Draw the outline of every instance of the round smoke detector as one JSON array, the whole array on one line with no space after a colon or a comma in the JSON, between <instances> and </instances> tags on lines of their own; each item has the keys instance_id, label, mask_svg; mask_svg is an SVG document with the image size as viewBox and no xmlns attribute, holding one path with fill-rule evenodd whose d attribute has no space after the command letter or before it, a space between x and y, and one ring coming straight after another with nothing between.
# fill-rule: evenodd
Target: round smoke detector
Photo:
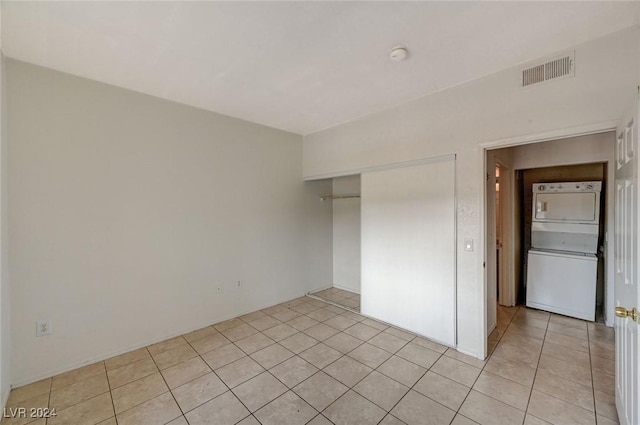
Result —
<instances>
[{"instance_id":1,"label":"round smoke detector","mask_svg":"<svg viewBox=\"0 0 640 425\"><path fill-rule=\"evenodd\" d=\"M408 54L408 49L404 46L395 46L390 52L389 56L390 60L397 62L401 61L407 58Z\"/></svg>"}]
</instances>

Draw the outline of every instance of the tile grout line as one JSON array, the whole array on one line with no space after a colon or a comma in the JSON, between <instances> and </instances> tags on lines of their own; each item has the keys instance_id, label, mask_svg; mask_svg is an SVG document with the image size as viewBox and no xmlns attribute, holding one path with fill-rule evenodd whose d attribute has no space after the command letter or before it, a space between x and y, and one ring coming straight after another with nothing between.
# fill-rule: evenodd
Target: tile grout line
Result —
<instances>
[{"instance_id":1,"label":"tile grout line","mask_svg":"<svg viewBox=\"0 0 640 425\"><path fill-rule=\"evenodd\" d=\"M544 394L549 397L571 405L576 408L577 408L594 415L594 420L598 421L597 420L597 414L595 406L595 387L593 377L593 370L591 364L590 343L589 345L590 335L587 339L589 348L586 354L590 355L589 356L589 372L591 376L591 390L593 394L594 406L594 410L592 411L572 401L566 400L558 396L544 391L538 390L540 392ZM567 378L562 378L579 386L586 387L583 383ZM548 355L555 360L566 361L566 360L555 357ZM572 348L562 346L563 348L574 351L579 351ZM550 330L549 332L552 334L564 335ZM560 325L570 327L572 326L560 324ZM546 337L544 343L547 344ZM536 369L536 375L538 370ZM588 327L587 332L588 334Z\"/></svg>"},{"instance_id":2,"label":"tile grout line","mask_svg":"<svg viewBox=\"0 0 640 425\"><path fill-rule=\"evenodd\" d=\"M114 419L116 423L116 425L118 424L118 420L115 407L112 390L107 368L106 361L104 362L105 370L105 374L107 379L107 383L109 388L109 394L114 414ZM145 348L145 349L149 355L150 356L151 356L146 347Z\"/></svg>"},{"instance_id":3,"label":"tile grout line","mask_svg":"<svg viewBox=\"0 0 640 425\"><path fill-rule=\"evenodd\" d=\"M53 377L50 378L49 386L49 390L47 406L50 410L51 408L51 398L53 382ZM48 424L49 420L49 418L46 418L45 421L45 425ZM114 410L114 417L115 415L115 408ZM105 369L106 369L106 365L105 364ZM105 371L106 374L106 370ZM117 425L117 421L116 424Z\"/></svg>"},{"instance_id":4,"label":"tile grout line","mask_svg":"<svg viewBox=\"0 0 640 425\"><path fill-rule=\"evenodd\" d=\"M333 379L335 378L323 371L325 369L338 361L346 356L350 359L364 365L366 367L370 367L355 359L348 355L348 354L352 352L372 339L376 336L386 331L389 327L388 325L387 329L381 330L373 328L380 331L367 340L361 340L345 332L345 330L350 328L363 321L357 321L356 323L342 330L334 328L338 331L335 335L341 333L345 333L345 334L361 341L361 343L346 353L340 352L341 356L320 369L320 368L314 373L299 383L294 386L294 387L299 385L317 374L322 371ZM357 394L361 396L385 412L385 414L381 420L389 414L390 414L390 410L388 411L375 403L356 391L354 388L356 386L365 379L373 372L376 371L386 377L393 380L394 382L398 382L398 381L377 370L381 365L385 363L388 359L387 359L378 366L379 367L374 368L362 378L353 385L347 388L348 390L322 410L323 411L314 416L314 418L320 415L326 418L326 416L321 413L324 411L341 398L351 390ZM403 345L397 350L393 353L389 353L389 352L381 348L374 345L375 347L384 351L392 355L388 358L398 355L396 354L414 340L417 336L413 336L410 340L406 340L405 344ZM427 367L425 371L412 387L410 387L406 394L417 384L417 382L431 369ZM305 400L292 388L290 388L283 383L288 389L294 393L308 404L310 404ZM397 356L400 358L417 366L422 367L422 366L415 363L400 356ZM433 364L434 364L444 355L444 351L443 353L439 353L440 354ZM323 323L327 321L332 319L330 318L318 323ZM325 346L324 341L318 341L317 345L322 342ZM294 353L294 356L299 356L300 353ZM310 349L314 347L310 347L306 350L303 350L301 353ZM388 335L396 336L387 332ZM354 314L363 315L358 312ZM339 382L344 385L345 384L337 380L335 381ZM400 400L405 397L404 396L398 401L399 404ZM336 349L330 346L329 347L335 350ZM399 383L403 386L405 384ZM397 338L401 339L403 338L396 337ZM306 361L304 358L301 359ZM288 359L281 362L287 361ZM277 379L279 378L273 376ZM302 313L300 314L307 315ZM329 325L325 325L328 326L332 327ZM324 340L331 338L330 337ZM424 347L422 348L429 349ZM435 350L434 353L437 353ZM320 307L320 309L324 307ZM314 367L316 366L312 364ZM395 407L395 405L391 408ZM298 331L301 332L305 331ZM267 371L270 372L270 370Z\"/></svg>"},{"instance_id":5,"label":"tile grout line","mask_svg":"<svg viewBox=\"0 0 640 425\"><path fill-rule=\"evenodd\" d=\"M589 370L591 378L593 399L594 423L598 423L597 416L598 418L597 407L595 389L595 385L593 373L593 365L591 351L591 347L589 327L587 323L587 339L589 358Z\"/></svg>"},{"instance_id":6,"label":"tile grout line","mask_svg":"<svg viewBox=\"0 0 640 425\"><path fill-rule=\"evenodd\" d=\"M250 414L246 416L239 421L236 423L238 423L244 420L248 417L250 416L254 417L254 419L260 423L260 421L254 416L254 412L251 411L239 397L235 394L231 388L206 361L202 356L191 344L191 342L187 341L187 342L196 353L201 360L206 364L214 375L224 384L227 389L228 390L224 392L211 399L206 401L190 410L188 411L190 412L202 406L219 397L227 392L231 392L234 397L238 400L249 413ZM221 332L216 329L217 332L227 339L227 340L231 343L226 345L233 345L236 347L245 354L245 356L250 358L251 360L255 362L255 360L241 348L228 338ZM254 378L264 372L259 373L259 374L240 383L233 388L235 388ZM256 329L256 328L252 326L248 323L243 320L244 319L238 319L252 328L257 330L260 334L261 333L263 332ZM178 403L178 405L181 411L183 411L183 415L187 421L186 414L188 412L184 412ZM221 368L233 363L236 361L243 359L241 358L227 364L228 365L221 366ZM270 344L269 346L263 348L267 348L277 343L278 342L274 341L274 344ZM258 366L262 367L267 373L269 371L260 365ZM185 385L190 382L194 381L194 380L199 378L199 377L184 384L182 385ZM216 349L208 351L207 352L213 351ZM237 318L233 318L229 320L232 320ZM260 408L261 408L265 406L261 406ZM266 312L265 315L268 315ZM272 316L269 315L270 317L274 317ZM257 311L261 311L263 310L259 310ZM223 347L219 347L217 348L221 348ZM213 328L213 325L209 325L212 326ZM229 329L233 329L233 326L232 328ZM201 339L200 337L198 340ZM259 410L258 408L256 411ZM248 336L249 337L253 335ZM258 364L257 361L256 364ZM240 326L242 325L237 325ZM274 325L277 326L279 325ZM207 353L202 353L205 354ZM176 402L177 404L177 399Z\"/></svg>"},{"instance_id":7,"label":"tile grout line","mask_svg":"<svg viewBox=\"0 0 640 425\"><path fill-rule=\"evenodd\" d=\"M421 375L409 389L391 408L387 413L378 423L379 425L382 421L388 415L390 415L394 417L391 412L406 396L406 395L410 393L417 384L431 369L445 354L446 351L440 354L438 357L429 368L426 368L425 372ZM401 348L398 351L407 346L412 340L411 340ZM433 401L435 402L447 408L447 407L438 402L434 400ZM377 372L386 376L388 376L381 372ZM416 391L417 393L422 395L420 392ZM455 413L452 419L455 418ZM379 367L383 364L385 363L383 362ZM393 378L389 377L389 378L393 380ZM429 400L432 400L428 396ZM378 368L374 369L377 371ZM353 390L356 392L358 391ZM404 424L404 421L400 421L403 422ZM422 347L425 348L427 347Z\"/></svg>"},{"instance_id":8,"label":"tile grout line","mask_svg":"<svg viewBox=\"0 0 640 425\"><path fill-rule=\"evenodd\" d=\"M525 420L528 413L530 402L532 397L537 376L539 368L543 350L544 350L544 346L546 342L547 333L549 330L549 325L551 321L551 314L547 319L547 324L545 328L545 331L543 339L543 343L541 347L540 352L536 366L533 379L531 386L530 392L525 411Z\"/></svg>"},{"instance_id":9,"label":"tile grout line","mask_svg":"<svg viewBox=\"0 0 640 425\"><path fill-rule=\"evenodd\" d=\"M355 310L355 308L351 308L351 307L340 304L338 302L322 298L313 294L309 293L304 296L320 301L321 301L339 308L341 308L354 313L362 315L361 314L360 310Z\"/></svg>"},{"instance_id":10,"label":"tile grout line","mask_svg":"<svg viewBox=\"0 0 640 425\"><path fill-rule=\"evenodd\" d=\"M497 341L493 351L488 355L482 368L479 368L480 372L471 385L467 394L456 411L456 415L465 416L460 413L461 408L464 404L473 390L474 387L489 361L511 325L516 315L520 310L520 308L518 305L515 312L511 316L507 325ZM503 402L492 397L482 393L484 395L498 401ZM523 419L523 423L526 416L526 410ZM505 403L504 403L506 406L511 406ZM497 322L497 316L496 319Z\"/></svg>"},{"instance_id":11,"label":"tile grout line","mask_svg":"<svg viewBox=\"0 0 640 425\"><path fill-rule=\"evenodd\" d=\"M250 413L249 417L250 416L252 416L256 419L254 413L249 409L247 407L237 396L233 391L219 376L208 364L202 357L202 356L194 347L194 350L198 355L218 378L228 389L239 401ZM299 397L299 395L293 391L293 388L290 388L283 382L270 372L270 370L265 368L260 365L264 370L264 371L255 376L257 376L263 373L269 373L275 379L287 388L287 391L286 391L264 405L257 409L255 410L257 411L279 398L283 395L290 391L291 391ZM242 348L235 344L235 342L230 340L227 338L231 344L235 346L241 351L245 354L245 356L250 358L251 360L255 362L255 360L245 351ZM288 358L277 364L272 366L270 369L279 365L294 357L299 356L300 353L293 353L293 356ZM286 322L280 320L276 318L268 313L263 312L264 314L269 316L280 322L282 322L278 324L273 326L273 327L288 323L288 321ZM250 325L250 323L246 322L242 319L238 319L240 320L244 323L255 329L260 333L268 337L268 336L263 333L263 331L261 331ZM307 314L297 312L296 310L293 310L293 308L289 306L284 307L294 311L300 315L299 317L305 315L303 316L310 317L306 315ZM205 402L198 406L197 406L190 410L191 411L209 402L214 399L219 397L221 394L212 399ZM256 377L254 376L240 383L233 388L235 388L249 381L254 378ZM274 341L274 344L270 344L270 345L262 349L267 348L276 344L280 345L281 347L282 345L278 343L280 341L276 341L270 338L270 339ZM318 369L315 373L306 378L305 380L310 378L322 370L323 369ZM294 328L297 332L295 333L302 333L307 334L302 331L301 331L296 328ZM222 336L226 338L226 337L222 332L215 330L220 333ZM305 400L301 398L301 400L305 401L306 404L310 404ZM191 345L190 342L185 340L187 344ZM324 307L320 307L317 309L313 311L315 311L320 309ZM297 317L289 320L289 321L294 320L297 318ZM289 350L285 347L283 345L284 348L291 352L291 350ZM267 330L273 328L271 327L266 329L264 330ZM235 361L234 361L227 364L231 364L235 362ZM342 357L346 355L341 353ZM247 338L253 335L248 335L250 336L244 337ZM315 340L319 343L322 341ZM314 415L314 419L317 416L319 415ZM302 358L301 359L306 362L306 360ZM246 419L246 417L242 419L241 420L241 421L245 419ZM281 310L277 312L276 313L276 314L281 311L283 311ZM241 360L242 359L237 359L236 361ZM245 338L241 338L239 341ZM304 350L300 352L303 352L307 350ZM232 318L231 320L235 319L236 318ZM197 340L202 339L201 337ZM317 343L313 346L318 345ZM313 347L309 347L309 349L314 347L312 346ZM198 379L197 377L193 380ZM327 319L325 320L329 320L331 319ZM320 322L318 323L322 323L324 322ZM230 328L228 329L232 329L234 328ZM336 359L336 361L338 360L340 359ZM299 383L295 385L297 386ZM312 338L311 336L308 337ZM223 367L227 366L225 365L226 366L221 366ZM194 381L192 380L193 381L188 381L190 382ZM182 411L181 407L180 410ZM316 410L315 407L314 410ZM317 413L320 414L320 412ZM263 310L258 310L261 311ZM209 325L212 326L214 325ZM282 338L285 339L287 338ZM209 350L212 351L214 350ZM261 350L256 350L259 351ZM202 353L205 354L207 353ZM331 364L334 362L330 363ZM183 384L184 385L187 383Z\"/></svg>"},{"instance_id":12,"label":"tile grout line","mask_svg":"<svg viewBox=\"0 0 640 425\"><path fill-rule=\"evenodd\" d=\"M391 353L381 348L374 345L374 347L378 348L392 355L375 368L364 377L351 387L350 389L384 411L385 411L385 414L381 420L382 421L388 414L394 417L391 412L405 397L409 392L413 390L415 386L431 369L443 356L445 356L454 359L451 357L446 355L446 351L439 353L426 347L421 347L434 352L435 353L439 354L435 361L427 368L403 357L396 354L415 340L419 336L415 335L412 339L406 340L406 343L393 353ZM353 388L373 373L374 371L379 373L388 378L408 388L408 390L388 411L384 408L360 393ZM419 367L426 369L420 376L413 385L409 387L400 382L384 373L378 370L381 366L393 356L396 356L401 359ZM437 401L425 396L425 397L446 408L452 410L448 407L444 405ZM336 402L345 395L348 391L341 396L328 406L327 408ZM347 356L354 360L360 362L358 360L354 359L346 354L342 355ZM371 339L375 337L375 336L369 339L362 344L360 346L367 342ZM385 331L380 331L376 336L383 332ZM353 351L359 347L359 346L349 352L349 353ZM421 395L423 394L417 391L415 391ZM393 336L395 335L389 334ZM438 373L431 371L434 373Z\"/></svg>"},{"instance_id":13,"label":"tile grout line","mask_svg":"<svg viewBox=\"0 0 640 425\"><path fill-rule=\"evenodd\" d=\"M246 416L241 419L241 420L236 423L238 423L244 420L248 417L253 415L253 414L249 408L242 402L227 384L204 359L200 353L192 346L190 342L185 339L186 343L196 352L197 356L198 357L208 366L211 371L223 384L227 389L228 390L224 392L211 399L206 401L195 407L187 412L184 412L182 408L176 400L176 404L178 404L179 409L183 412L183 416L187 422L188 423L189 423L188 419L186 417L186 413L191 412L200 407L210 402L211 401L216 399L227 392L231 392L233 395L243 406L249 413L250 414ZM239 349L244 352L241 348L237 346L234 342L230 340L223 334L216 329L217 332L219 333L228 340L229 340L231 344L235 346ZM199 376L198 378L194 378L194 379L183 384L184 385L195 380L200 378ZM243 384L243 383L249 381L247 380L237 385L236 387ZM244 323L248 325L249 324L245 322L241 319L238 320L240 320ZM173 392L170 388L170 391L172 394L173 397ZM233 318L229 320L232 320L236 318ZM234 362L231 362L227 364L230 364ZM221 348L223 347L219 347L217 348ZM175 397L174 395L174 399L175 401ZM213 328L213 325L209 325L212 326ZM198 340L201 339L200 337ZM180 387L175 387L178 388Z\"/></svg>"},{"instance_id":14,"label":"tile grout line","mask_svg":"<svg viewBox=\"0 0 640 425\"><path fill-rule=\"evenodd\" d=\"M365 399L384 411L385 413L378 423L379 424L386 416L390 414L391 411L411 390L415 384L410 388L409 389L392 407L389 411L388 411L377 404L363 395L357 392L354 388L356 386L372 373L375 371L390 379L391 379L396 382L399 382L394 379L379 371L378 372L378 368L396 354L391 352L391 356L379 365L378 367L374 368L362 378L358 381L339 397L327 406L323 411L327 410L331 406L336 403L350 391L354 392ZM411 342L411 341L412 340L408 341L401 347L396 351L396 353L399 351ZM420 377L416 382L416 383L427 373L428 369L420 376ZM362 344L350 351L350 352L356 349L365 343L363 342ZM379 347L376 347L385 351L387 351ZM347 356L346 352L343 356ZM352 359L356 362L358 360ZM399 383L403 386L405 384ZM381 333L385 331L382 331L378 333ZM443 355L441 353L441 355L439 358ZM349 358L351 358L350 355Z\"/></svg>"},{"instance_id":15,"label":"tile grout line","mask_svg":"<svg viewBox=\"0 0 640 425\"><path fill-rule=\"evenodd\" d=\"M327 367L336 362L342 358L346 356L355 361L357 361L362 364L362 363L348 355L348 354L356 349L361 346L368 341L368 340L364 340L364 341L354 337L351 335L344 332L345 330L358 324L362 322L362 319L361 321L357 321L352 325L351 325L343 330L337 329L329 325L326 325L336 330L338 330L337 331L336 335L340 333L344 333L349 336L359 340L360 342L361 343L346 353L344 353L340 352L341 356L332 362L328 364L321 369L317 368L319 369L312 375L311 375L304 380L306 380L310 378ZM183 334L173 338L182 338L182 340L194 350L198 358L199 356L203 362L208 366L212 373L214 373L225 385L228 389L230 391L235 395L235 394L231 388L221 379L220 379L218 375L209 365L202 357L202 355L207 353L205 353L200 354L191 344L191 342L193 342L206 338L208 336L204 336L195 340L191 341L187 341ZM224 337L229 341L229 344L225 344L228 345L233 345L235 346L247 356L253 360L253 359L250 354L249 354L241 348L235 344L235 342L228 339L223 333L214 328L216 332L220 334ZM168 388L170 387L164 378L164 375L162 374L162 370L158 367L156 362L151 353L149 352L147 347L142 347L145 348L145 349L156 366L158 372L159 372ZM392 355L388 358L391 358L391 356L395 356L400 350L406 346L416 338L416 336L413 336L412 339L408 340L404 340L405 344L393 353L389 353L388 351L386 352ZM297 356L300 357L299 354L310 349L314 347L309 347L308 349L304 350L299 353L293 353L293 356L289 358L284 360L276 365L272 366L272 368L277 366L277 365L281 364L290 359ZM293 391L293 388L290 388L271 373L269 370L265 369L265 371L270 373L273 377L284 385L287 389L285 392L291 391L295 393L295 391ZM289 322L283 322L276 318L272 316L268 313L263 313L279 321L280 322L278 325L274 325L273 327L278 326L281 324L286 324ZM379 331L376 335L372 336L369 340L386 331L389 327L389 325L386 329L382 330L381 330L374 328L375 329ZM361 381L366 378L369 374L375 370L377 370L377 367L376 369L372 369L372 371L370 372L353 386L348 388L350 390ZM153 374L153 373L140 378L139 378L124 385L127 385L133 382L135 382L145 378ZM217 396L212 399L205 402L200 405L196 406L194 409L188 410L191 411L201 406L218 397L219 396ZM411 361L398 356L399 357L406 361L418 366L423 367ZM243 384L243 383L247 382L255 377L256 376L253 377L248 379L237 385L236 387ZM199 378L200 377L197 377L181 385L186 385L186 384L195 380ZM318 321L319 325L320 323L324 324L327 321L332 319L334 317L331 318L327 319L323 322ZM250 324L242 319L238 319L241 321L245 324L249 325L253 328ZM274 341L274 343L264 348L269 348L267 347L272 346L279 343L278 341ZM319 344L319 343L323 343L325 346L324 341L317 340L317 344L313 345L315 346ZM304 313L300 313L295 311L301 315L297 317L304 316L309 317ZM144 403L144 402L134 406L127 410L137 407ZM137 362L131 362L131 363L122 366L120 367L125 367L129 365L129 364L133 364ZM442 352L436 361L440 359L444 354ZM304 333L304 331L299 331L301 330L296 329L297 333ZM285 309L287 308L294 311L292 307L286 306L288 307L284 307ZM159 354L165 351L168 351L172 349L166 349L168 350L164 350L161 352L155 354ZM258 333L262 333L264 335L263 331L258 330L256 329ZM333 317L339 316L345 313L340 313L342 314L337 314ZM203 329L207 327L212 327L215 325L210 325L203 328ZM317 309L313 311L315 311L323 308L325 307L320 307ZM387 334L388 334L395 337L396 336L387 332ZM171 389L169 389L169 392L171 392L173 397L173 393ZM231 320L237 319L239 318L231 318L233 319L228 319ZM250 335L246 337L245 338L247 338L252 336L254 335ZM214 351L215 349L207 351L207 352ZM389 377L387 378L394 379L388 376L383 374L383 375ZM178 407L180 408L181 412L182 410L178 403ZM138 361L142 361L146 359L140 359L142 360L138 360ZM113 403L113 396L111 396L112 398L112 405ZM296 319L294 318L288 321L294 320ZM376 348L382 349L381 348L376 346ZM233 329L234 328L230 328L226 330ZM267 330L272 328L268 328L264 330ZM403 339L403 338L396 337L396 338ZM385 352L387 350L381 349ZM302 360L306 361L305 359L301 358ZM182 416L185 416L183 415L187 412L184 412ZM361 315L360 313L356 313L356 314ZM117 420L117 416L113 416L116 417L116 422ZM230 364L234 362L231 362L227 364ZM114 408L114 414L115 412L115 406ZM425 347L424 347L422 348L429 349ZM386 411L384 408L381 409ZM335 349L329 346L331 348L335 350ZM296 386L300 384L299 382ZM354 390L354 392L356 392L357 393L358 392ZM277 397L276 398L276 399L280 397L281 396ZM268 405L271 401L267 403ZM261 408L265 406L261 406L260 408ZM246 419L246 417L243 419L242 420ZM219 347L217 348L221 348L223 347ZM378 366L378 367L382 365L382 364ZM109 392L111 393L111 389ZM241 402L243 405L245 404ZM251 415L253 416L253 412ZM162 340L160 343L163 342ZM242 338L239 341L244 338ZM179 364L183 362L178 363ZM365 365L365 366L369 367L366 365ZM424 375L425 374L421 375L424 376ZM381 408L382 407L378 406L379 407ZM319 414L321 414L320 411ZM233 326L236 327L238 326ZM261 350L256 350L259 351ZM427 371L429 370L428 368ZM175 401L175 396L174 399ZM177 404L177 399L176 402ZM186 416L185 419L186 421ZM174 420L176 419L171 419Z\"/></svg>"},{"instance_id":16,"label":"tile grout line","mask_svg":"<svg viewBox=\"0 0 640 425\"><path fill-rule=\"evenodd\" d=\"M302 400L314 410L318 411L305 400L292 390L294 389L292 388L291 388L271 372L271 368L272 369L295 357L297 357L299 353L295 353L286 347L279 344L279 341L276 341L272 339L275 343L263 348L267 348L277 344L284 348L293 354L294 355L280 362L268 369L261 365L246 352L236 345L235 342L231 341L231 343L237 347L248 357L253 361L260 365L264 370L264 372L258 373L260 374L254 376L239 384L234 387L235 388L249 381L262 374L263 373L267 373L283 385L286 389L283 393L274 398L258 408L253 412L245 406L250 413L250 416L254 417L260 424L261 422L257 419L259 418L255 417L254 413L260 410L274 401L281 397L285 394L290 391L292 392ZM239 398L233 391L230 387L228 391L231 391L236 398L244 405L244 403ZM309 378L314 375L320 371L320 369L318 369L315 373L311 375L307 378L305 380ZM301 331L297 330L296 334L290 335L291 336L295 335L298 333L303 333L305 332ZM268 336L263 333L263 331L257 331L260 333L268 337ZM272 327L264 330L267 330L280 325L276 325ZM281 322L281 324L285 324L289 322ZM317 416L315 414L311 420ZM292 319L290 320L295 320L297 317ZM288 337L281 339L283 340L288 338ZM301 359L306 362L306 360L302 358ZM245 416L245 418L241 420L241 421L247 418ZM299 313L301 314L301 316L305 314ZM305 349L301 352L306 351ZM308 348L313 348L313 346L311 347ZM317 341L318 343L321 341ZM268 313L264 313L267 314L268 316ZM311 336L308 337L312 338ZM317 413L320 414L320 412ZM269 316L272 317L274 316ZM278 320L280 319L275 319ZM261 350L256 350L259 351Z\"/></svg>"},{"instance_id":17,"label":"tile grout line","mask_svg":"<svg viewBox=\"0 0 640 425\"><path fill-rule=\"evenodd\" d=\"M90 376L72 383L53 390L53 378L60 375L56 375L49 378L44 379L50 379L47 405L50 409L51 396L54 391L58 391L72 386L95 377L99 376L101 374L96 374L91 376ZM108 393L111 398L111 391L110 390L91 396L84 400L79 401L60 410L61 413L77 405L94 399ZM103 364L105 374L106 376L106 365L104 361L101 361L80 367L90 366L101 363ZM26 422L25 425L35 422L41 418L29 418L33 421ZM48 423L51 417L47 417L49 418L45 418L45 423ZM71 372L78 369L74 369L74 370L63 373L65 374ZM56 409L56 416L58 412L58 409ZM115 416L115 409L114 411L114 418ZM110 416L107 420L112 418Z\"/></svg>"},{"instance_id":18,"label":"tile grout line","mask_svg":"<svg viewBox=\"0 0 640 425\"><path fill-rule=\"evenodd\" d=\"M385 414L381 420L389 414L390 414L390 411L388 411L380 406L379 406L374 402L363 396L353 388L369 376L373 371L377 371L377 368L372 368L372 370L359 380L353 385L348 387L347 391L331 403L321 411L319 411L316 409L311 405L294 390L294 388L291 388L275 376L272 374L270 369L272 369L278 365L274 365L273 367L267 370L266 371L270 374L277 380L283 384L287 389L285 392L269 402L269 403L265 404L265 406L271 403L279 398L287 392L290 391L292 392L307 404L319 413L316 415L314 415L308 423L314 420L316 417L321 416L333 423L333 422L328 419L322 412L323 412L339 400L346 394L350 391L354 391L354 392L362 397L363 397L374 405L379 408L385 412ZM362 322L363 321L355 321L357 322L353 324L342 330L334 328L330 325L324 325L330 327L338 331L335 335L339 334L340 333L344 333L347 335L359 340L361 343L349 351L345 353L343 353L338 350L335 351L337 351L342 355L322 368L318 368L318 367L310 363L313 366L317 368L317 371L310 375L302 381L293 386L295 387L306 381L321 372L325 373L329 376L333 379L336 379L330 375L327 374L328 373L323 370L325 369L338 361L346 356L347 357L352 360L364 365L366 367L370 367L366 365L348 355L350 353L366 343L366 342L385 331L386 329L382 330L376 329L376 330L380 331L367 340L362 340L351 335L345 332L345 330L350 328ZM308 363L304 358L300 357L300 353L302 353L320 344L321 343L325 346L324 341L327 339L331 338L332 337L326 338L325 339L325 340L316 340L317 342L318 343L304 350L299 353L293 353L294 355L288 359L284 360L278 364L281 364L288 360L289 360L294 357L299 357L304 361ZM412 341L416 338L414 337L410 340L409 340L401 347L394 353L390 353L391 355L389 358L396 355L396 353L406 346ZM337 305L337 307L341 308L347 311L350 311L361 316L360 312L355 312L341 305ZM310 337L314 339L316 339L307 334L304 330L301 330L295 329L299 332L301 332ZM330 318L323 321L319 321L318 320L319 324L323 324L327 321L333 319L331 318ZM300 315L303 315L310 318L317 321L305 313L300 313ZM326 302L328 304L335 305L334 303L325 301L327 300L320 300L318 301ZM325 307L320 307L317 309L312 311L316 311L321 309ZM293 309L293 307L288 307L288 308L293 310L299 313L299 312ZM334 317L344 314L345 313L339 313L341 314L337 314ZM383 375L388 377L388 378L393 380L394 379L388 376L383 374ZM414 364L416 364L409 360L403 359ZM336 349L328 345L328 347L333 349L334 350ZM311 298L315 299L317 298L307 295ZM344 383L337 380L335 381L339 382L344 385ZM377 366L380 367L384 362ZM289 321L285 322L281 322L287 324ZM437 358L439 359L444 353ZM264 406L259 407L263 409ZM428 370L428 368L426 372L425 370L425 375ZM274 342L278 344L278 341ZM380 348L381 350L380 346L375 348ZM385 352L386 350L381 349ZM294 319L296 318L292 319L290 320L296 320ZM395 335L390 334L390 335L395 336ZM418 381L421 379L419 377ZM260 331L258 332L262 332L264 331ZM379 372L377 373L381 373L383 372ZM396 383L397 381L394 380Z\"/></svg>"},{"instance_id":19,"label":"tile grout line","mask_svg":"<svg viewBox=\"0 0 640 425\"><path fill-rule=\"evenodd\" d=\"M183 418L184 414L173 393L163 374L156 361L152 354L149 351L149 353L154 364L158 370L158 372L163 380L166 386L168 391L171 395L179 410L182 414ZM152 398L134 407L137 407L147 402L163 395L164 393ZM178 418L178 417L170 419L167 423L166 421L164 425L168 424L169 423ZM190 345L188 341L181 335L180 336L186 343ZM133 407L130 409L126 409L130 411ZM166 350L164 351L168 351L170 350ZM148 352L148 347L147 350ZM185 419L186 421L186 416Z\"/></svg>"}]
</instances>

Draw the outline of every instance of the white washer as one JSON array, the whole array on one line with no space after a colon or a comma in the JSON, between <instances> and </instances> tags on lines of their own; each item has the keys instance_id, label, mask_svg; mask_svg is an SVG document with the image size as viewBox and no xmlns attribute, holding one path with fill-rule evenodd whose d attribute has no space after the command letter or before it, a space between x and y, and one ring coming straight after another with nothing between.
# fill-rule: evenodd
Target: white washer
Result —
<instances>
[{"instance_id":1,"label":"white washer","mask_svg":"<svg viewBox=\"0 0 640 425\"><path fill-rule=\"evenodd\" d=\"M533 185L532 240L532 248L528 253L526 306L587 320L594 321L596 306L598 231L601 182L563 182L561 183L537 183Z\"/></svg>"},{"instance_id":2,"label":"white washer","mask_svg":"<svg viewBox=\"0 0 640 425\"><path fill-rule=\"evenodd\" d=\"M539 309L582 319L591 321L595 321L595 309L597 265L597 258L595 254L580 254L564 252L543 251L531 249L528 253L527 284L527 306Z\"/></svg>"}]
</instances>

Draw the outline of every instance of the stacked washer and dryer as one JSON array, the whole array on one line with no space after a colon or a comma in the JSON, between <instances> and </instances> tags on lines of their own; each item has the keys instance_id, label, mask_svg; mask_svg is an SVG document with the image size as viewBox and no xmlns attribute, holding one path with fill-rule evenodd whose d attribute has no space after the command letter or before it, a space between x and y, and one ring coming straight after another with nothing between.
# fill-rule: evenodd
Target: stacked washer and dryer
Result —
<instances>
[{"instance_id":1,"label":"stacked washer and dryer","mask_svg":"<svg viewBox=\"0 0 640 425\"><path fill-rule=\"evenodd\" d=\"M533 195L531 248L528 252L526 306L591 321L595 321L599 230L601 182L597 181L583 182L539 183L533 184Z\"/></svg>"}]
</instances>

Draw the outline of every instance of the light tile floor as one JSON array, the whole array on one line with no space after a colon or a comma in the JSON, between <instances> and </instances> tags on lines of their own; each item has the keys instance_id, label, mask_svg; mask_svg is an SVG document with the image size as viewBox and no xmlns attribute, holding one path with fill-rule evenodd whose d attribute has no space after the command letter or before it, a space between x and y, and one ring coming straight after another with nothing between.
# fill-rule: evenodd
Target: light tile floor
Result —
<instances>
[{"instance_id":1,"label":"light tile floor","mask_svg":"<svg viewBox=\"0 0 640 425\"><path fill-rule=\"evenodd\" d=\"M56 407L57 416L48 420L4 419L1 424L66 425L164 425L195 425L380 424L385 425L408 424L508 424L617 424L613 395L614 349L612 330L599 325L524 308L499 308L497 330L489 337L492 354L487 362L472 358L446 347L308 297L304 297L239 317L11 391L8 407Z\"/></svg>"},{"instance_id":2,"label":"light tile floor","mask_svg":"<svg viewBox=\"0 0 640 425\"><path fill-rule=\"evenodd\" d=\"M339 305L355 311L360 313L360 294L332 287L324 290L318 291L312 294L314 296L322 299Z\"/></svg>"}]
</instances>

